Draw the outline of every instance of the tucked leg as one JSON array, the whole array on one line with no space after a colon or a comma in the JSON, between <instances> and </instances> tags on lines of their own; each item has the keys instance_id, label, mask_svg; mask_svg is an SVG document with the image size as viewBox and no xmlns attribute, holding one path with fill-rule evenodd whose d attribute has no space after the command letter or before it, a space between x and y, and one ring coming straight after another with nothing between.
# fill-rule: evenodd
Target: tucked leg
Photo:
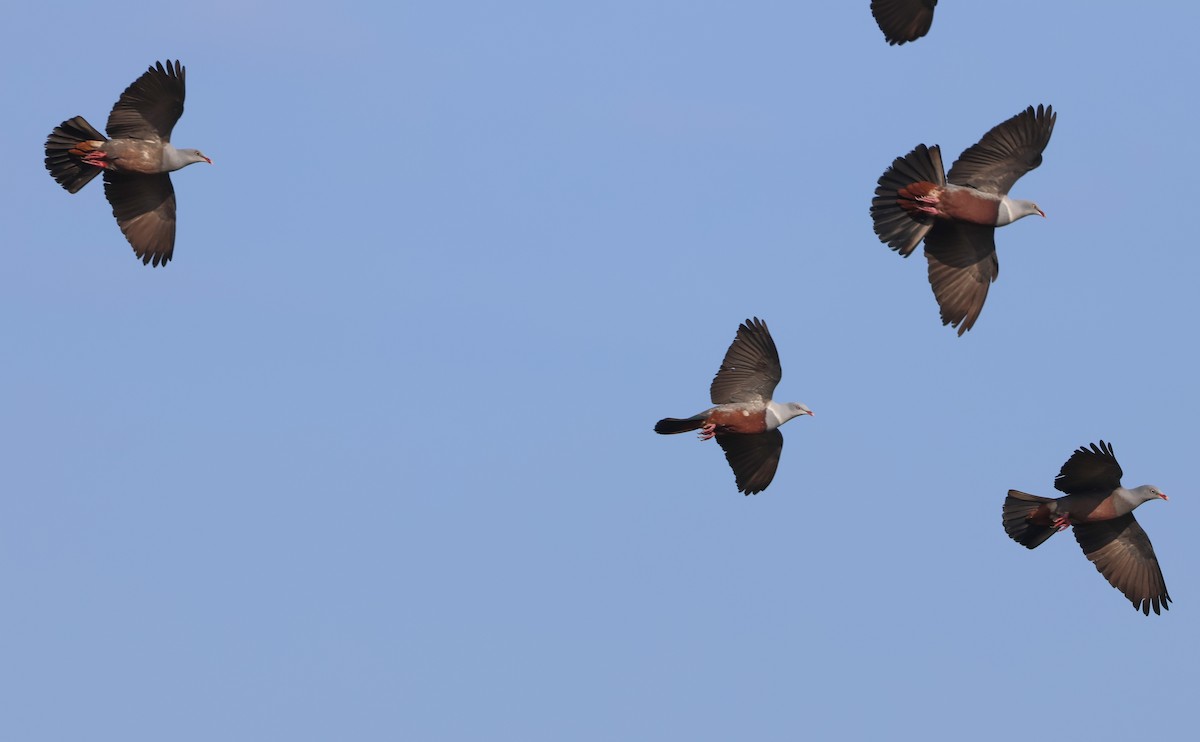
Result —
<instances>
[{"instance_id":1,"label":"tucked leg","mask_svg":"<svg viewBox=\"0 0 1200 742\"><path fill-rule=\"evenodd\" d=\"M107 169L108 165L105 152L101 150L90 150L82 157L82 161L86 163L103 169Z\"/></svg>"},{"instance_id":2,"label":"tucked leg","mask_svg":"<svg viewBox=\"0 0 1200 742\"><path fill-rule=\"evenodd\" d=\"M936 216L940 214L939 209L936 207L940 204L939 198L935 195L919 195L913 200L917 201L916 210L925 213Z\"/></svg>"}]
</instances>

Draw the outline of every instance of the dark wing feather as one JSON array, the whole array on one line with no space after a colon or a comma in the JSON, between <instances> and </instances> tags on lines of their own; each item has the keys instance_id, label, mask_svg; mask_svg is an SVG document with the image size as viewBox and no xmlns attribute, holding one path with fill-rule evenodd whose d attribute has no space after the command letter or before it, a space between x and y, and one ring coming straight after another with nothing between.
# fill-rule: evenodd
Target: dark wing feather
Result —
<instances>
[{"instance_id":1,"label":"dark wing feather","mask_svg":"<svg viewBox=\"0 0 1200 742\"><path fill-rule=\"evenodd\" d=\"M714 404L722 404L770 400L774 390L781 378L781 368L777 349L765 323L756 317L741 324L710 387L710 396Z\"/></svg>"},{"instance_id":2,"label":"dark wing feather","mask_svg":"<svg viewBox=\"0 0 1200 742\"><path fill-rule=\"evenodd\" d=\"M1109 493L1119 487L1123 472L1114 455L1112 445L1101 440L1099 446L1090 443L1090 448L1082 447L1076 450L1062 467L1055 480L1054 487L1067 494L1090 493L1094 492Z\"/></svg>"},{"instance_id":3,"label":"dark wing feather","mask_svg":"<svg viewBox=\"0 0 1200 742\"><path fill-rule=\"evenodd\" d=\"M936 221L934 216L918 212L914 213L902 208L899 191L916 182L928 182L940 186L946 183L939 147L920 144L905 156L896 159L878 180L870 211L876 233L880 240L906 258L926 235Z\"/></svg>"},{"instance_id":4,"label":"dark wing feather","mask_svg":"<svg viewBox=\"0 0 1200 742\"><path fill-rule=\"evenodd\" d=\"M162 63L158 62L128 87L122 94L110 113L107 124L108 137L169 141L174 126L183 113L185 93L185 71L178 61L173 63L168 61L165 69Z\"/></svg>"},{"instance_id":5,"label":"dark wing feather","mask_svg":"<svg viewBox=\"0 0 1200 742\"><path fill-rule=\"evenodd\" d=\"M77 116L64 122L54 129L47 139L45 147L45 165L56 181L71 193L76 193L96 176L101 173L103 169L84 163L78 154L71 154L81 141L103 141L107 138L98 132L82 116Z\"/></svg>"},{"instance_id":6,"label":"dark wing feather","mask_svg":"<svg viewBox=\"0 0 1200 742\"><path fill-rule=\"evenodd\" d=\"M928 277L941 311L942 323L957 327L959 336L972 328L983 307L990 285L998 277L998 260L995 252L994 227L979 225L963 222L939 221L925 238L925 252L928 262Z\"/></svg>"},{"instance_id":7,"label":"dark wing feather","mask_svg":"<svg viewBox=\"0 0 1200 742\"><path fill-rule=\"evenodd\" d=\"M1048 521L1040 524L1031 519L1048 503L1053 502L1052 498L1046 498L1015 490L1009 490L1002 509L1002 520L1006 533L1014 540L1029 549L1036 548L1058 531Z\"/></svg>"},{"instance_id":8,"label":"dark wing feather","mask_svg":"<svg viewBox=\"0 0 1200 742\"><path fill-rule=\"evenodd\" d=\"M172 258L176 224L176 199L170 179L166 173L150 175L104 171L105 192L118 223L137 256L146 264L152 262L155 267L168 262Z\"/></svg>"},{"instance_id":9,"label":"dark wing feather","mask_svg":"<svg viewBox=\"0 0 1200 742\"><path fill-rule=\"evenodd\" d=\"M913 41L925 35L930 29L937 0L872 0L871 12L889 44L895 45Z\"/></svg>"},{"instance_id":10,"label":"dark wing feather","mask_svg":"<svg viewBox=\"0 0 1200 742\"><path fill-rule=\"evenodd\" d=\"M1075 537L1087 557L1113 586L1122 592L1132 603L1135 608L1148 615L1151 607L1157 615L1164 609L1168 609L1170 600L1159 564L1148 536L1130 513L1115 519L1074 525Z\"/></svg>"},{"instance_id":11,"label":"dark wing feather","mask_svg":"<svg viewBox=\"0 0 1200 742\"><path fill-rule=\"evenodd\" d=\"M778 429L763 433L746 435L733 434L717 435L716 440L724 451L728 462L735 475L738 490L748 495L763 491L772 481L777 469L783 445L783 438Z\"/></svg>"},{"instance_id":12,"label":"dark wing feather","mask_svg":"<svg viewBox=\"0 0 1200 742\"><path fill-rule=\"evenodd\" d=\"M1020 177L1041 164L1043 151L1049 142L1056 118L1051 107L1039 105L1036 110L1032 107L993 128L976 144L966 150L953 165L947 177L950 184L968 186L993 194L1005 195Z\"/></svg>"}]
</instances>

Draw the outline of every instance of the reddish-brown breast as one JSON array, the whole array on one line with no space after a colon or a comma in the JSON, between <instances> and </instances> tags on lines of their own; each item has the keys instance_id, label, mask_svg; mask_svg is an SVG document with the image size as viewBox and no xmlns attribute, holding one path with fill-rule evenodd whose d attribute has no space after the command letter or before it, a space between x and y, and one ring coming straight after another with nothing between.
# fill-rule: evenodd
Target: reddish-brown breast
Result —
<instances>
[{"instance_id":1,"label":"reddish-brown breast","mask_svg":"<svg viewBox=\"0 0 1200 742\"><path fill-rule=\"evenodd\" d=\"M997 221L1000 201L969 188L956 188L948 185L939 195L939 210L946 218L988 226L994 226Z\"/></svg>"},{"instance_id":2,"label":"reddish-brown breast","mask_svg":"<svg viewBox=\"0 0 1200 742\"><path fill-rule=\"evenodd\" d=\"M706 420L706 423L715 425L717 433L754 434L766 432L765 408L757 405L724 405L715 408Z\"/></svg>"},{"instance_id":3,"label":"reddish-brown breast","mask_svg":"<svg viewBox=\"0 0 1200 742\"><path fill-rule=\"evenodd\" d=\"M158 143L124 139L116 139L105 142L103 147L113 170L124 172L135 172L145 174L155 174L163 172L162 163L162 145Z\"/></svg>"},{"instance_id":4,"label":"reddish-brown breast","mask_svg":"<svg viewBox=\"0 0 1200 742\"><path fill-rule=\"evenodd\" d=\"M1115 509L1115 498L1110 496L1103 499L1096 506L1090 510L1071 511L1071 521L1081 523L1094 522L1115 519L1118 515Z\"/></svg>"}]
</instances>

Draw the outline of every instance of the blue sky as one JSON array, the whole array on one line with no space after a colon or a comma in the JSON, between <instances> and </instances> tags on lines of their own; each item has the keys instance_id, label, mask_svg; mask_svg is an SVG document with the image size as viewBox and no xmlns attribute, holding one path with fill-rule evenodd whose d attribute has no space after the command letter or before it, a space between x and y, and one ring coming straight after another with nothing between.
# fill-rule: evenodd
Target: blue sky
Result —
<instances>
[{"instance_id":1,"label":"blue sky","mask_svg":"<svg viewBox=\"0 0 1200 742\"><path fill-rule=\"evenodd\" d=\"M1195 547L1195 274L1192 171L1197 158L1195 3L941 2L928 38L889 48L861 2L346 3L337 10L266 2L83 4L16 9L0 57L7 114L6 234L0 296L6 343L0 429L1 738L27 740L451 740L1006 739L1029 730L1097 740L1194 732L1200 556ZM948 163L992 126L1038 102L1060 112L1043 164L1012 189L1047 212L997 231L1000 276L974 329L961 339L941 326L920 255L903 261L875 239L868 213L874 182L891 160L921 142L942 145ZM175 260L163 270L142 267L121 236L98 184L70 196L44 172L42 144L53 125L76 114L101 127L117 95L156 59L188 66L188 107L172 138L214 158L173 176L180 208ZM1008 487L1051 495L1054 474L1076 446L1111 440L1131 486L1153 482L1173 498L1138 510L1176 603L1165 616L1142 617L1094 571L1068 533L1029 553L1004 536L999 511ZM806 402L817 415L788 423L780 472L765 494L742 497L715 443L652 434L655 419L696 413L739 322L756 315L770 323L785 369L777 398Z\"/></svg>"}]
</instances>

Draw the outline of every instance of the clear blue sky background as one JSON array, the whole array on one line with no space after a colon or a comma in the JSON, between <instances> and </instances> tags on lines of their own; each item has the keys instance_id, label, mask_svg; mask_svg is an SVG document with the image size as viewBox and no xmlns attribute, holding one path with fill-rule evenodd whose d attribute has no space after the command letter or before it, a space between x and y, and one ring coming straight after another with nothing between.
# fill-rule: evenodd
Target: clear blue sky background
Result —
<instances>
[{"instance_id":1,"label":"clear blue sky background","mask_svg":"<svg viewBox=\"0 0 1200 742\"><path fill-rule=\"evenodd\" d=\"M867 2L526 1L303 5L282 2L62 3L13 7L0 53L6 125L0 425L0 738L11 740L1006 740L1027 735L1095 740L1194 735L1200 556L1196 539L1196 168L1197 4L944 0L929 37L898 49L884 44ZM876 179L892 159L921 142L942 144L948 162L995 124L1038 102L1060 111L1044 164L1013 189L1047 212L997 232L1001 273L976 328L961 339L940 324L922 256L903 261L876 240L867 211ZM175 175L180 224L175 259L166 269L143 268L119 233L98 182L71 197L44 172L42 143L54 124L77 113L102 126L117 95L155 60L179 57L188 66L188 106L173 138L214 158ZM1008 487L1051 495L1054 474L1076 446L1112 440L1129 484L1156 483L1173 497L1139 509L1176 602L1167 615L1142 617L1094 571L1068 533L1030 553L1004 536L999 511ZM742 497L716 444L651 433L658 417L696 413L739 322L753 315L769 321L785 364L778 398L806 402L817 414L788 424L780 473L764 495Z\"/></svg>"}]
</instances>

